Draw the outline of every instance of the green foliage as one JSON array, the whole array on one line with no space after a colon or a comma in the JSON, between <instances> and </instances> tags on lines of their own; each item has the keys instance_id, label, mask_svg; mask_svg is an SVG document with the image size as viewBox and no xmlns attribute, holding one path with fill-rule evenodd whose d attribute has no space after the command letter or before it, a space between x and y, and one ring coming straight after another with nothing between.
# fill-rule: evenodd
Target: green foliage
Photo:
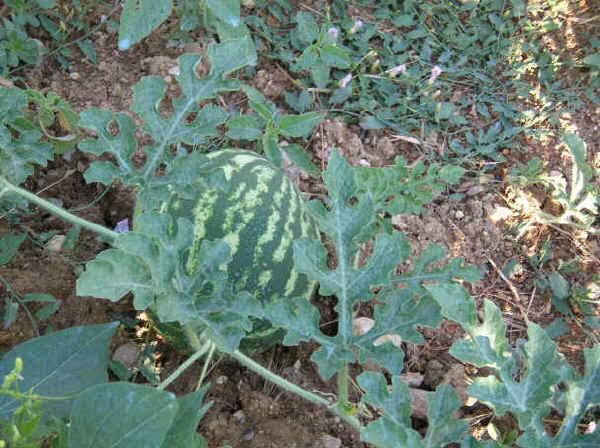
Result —
<instances>
[{"instance_id":1,"label":"green foliage","mask_svg":"<svg viewBox=\"0 0 600 448\"><path fill-rule=\"evenodd\" d=\"M522 188L537 184L549 191L553 200L561 207L562 212L557 216L545 212L540 209L536 209L534 215L526 221L520 230L519 236L523 235L531 225L536 223L549 224L558 224L570 226L596 234L600 231L593 226L598 210L598 204L600 200L600 193L592 181L594 177L593 171L586 161L587 148L585 142L575 134L566 133L563 140L572 155L572 165L570 177L568 181L562 176L551 176L544 173L539 159L535 158L529 161L526 167L512 170L510 179L512 183Z\"/></svg>"},{"instance_id":2,"label":"green foliage","mask_svg":"<svg viewBox=\"0 0 600 448\"><path fill-rule=\"evenodd\" d=\"M8 446L16 448L33 448L41 446L42 440L36 432L38 428L42 415L39 410L42 401L32 393L28 392L22 393L19 389L19 382L23 368L23 363L21 358L14 359L14 367L12 371L4 376L2 387L0 389L0 396L4 395L14 397L19 403L19 407L15 409L10 420L4 423L1 436L0 443L9 444Z\"/></svg>"},{"instance_id":3,"label":"green foliage","mask_svg":"<svg viewBox=\"0 0 600 448\"><path fill-rule=\"evenodd\" d=\"M194 431L209 405L201 406L207 387L177 399L173 394L157 389L130 383L118 382L108 383L106 372L108 365L107 351L116 323L89 327L75 327L31 340L16 347L0 361L0 372L4 379L0 394L0 422L3 436L9 447L28 448L38 447L49 434L58 433L58 447L75 446L106 447L108 443L115 447L143 446L161 448L203 446L204 440ZM54 417L69 417L71 423L67 426ZM25 394L19 391L26 388Z\"/></svg>"},{"instance_id":4,"label":"green foliage","mask_svg":"<svg viewBox=\"0 0 600 448\"><path fill-rule=\"evenodd\" d=\"M449 353L463 362L491 369L493 375L476 378L466 392L491 407L499 416L509 412L517 418L522 433L516 441L517 446L527 447L592 446L600 441L600 433L581 435L575 428L588 409L600 405L600 397L594 384L600 377L600 345L585 350L586 367L584 376L577 375L556 350L556 345L541 327L529 322L527 342L520 340L515 348L509 345L505 335L506 327L499 309L489 301L484 301L484 316L481 325L477 322L472 299L465 289L457 285L433 285L426 287L441 307L443 316L460 324L470 338L455 342ZM563 416L563 422L559 432L553 438L545 431L542 420L553 407Z\"/></svg>"},{"instance_id":5,"label":"green foliage","mask_svg":"<svg viewBox=\"0 0 600 448\"><path fill-rule=\"evenodd\" d=\"M182 16L180 26L182 30L193 30L198 24L200 10L204 11L204 23L208 24L211 17L215 17L218 34L223 41L250 35L240 19L240 0L207 0L192 2L184 0L178 9L178 13ZM164 22L172 12L173 6L172 0L163 1L159 0L142 1L136 0L125 0L121 17L119 32L119 50L127 50L133 45L139 42Z\"/></svg>"},{"instance_id":6,"label":"green foliage","mask_svg":"<svg viewBox=\"0 0 600 448\"><path fill-rule=\"evenodd\" d=\"M39 141L42 134L25 118L25 111L27 107L27 96L25 92L15 88L0 88L0 149L0 175L17 184L22 183L27 177L33 173L33 164L44 166L54 157L52 146L48 143Z\"/></svg>"},{"instance_id":7,"label":"green foliage","mask_svg":"<svg viewBox=\"0 0 600 448\"><path fill-rule=\"evenodd\" d=\"M93 385L107 382L108 346L116 325L112 324L83 327L74 327L31 340L17 346L0 360L0 377L7 375L13 368L16 358L22 359L23 367L21 374L23 378L19 388L33 392L43 400L39 410L61 417L69 415L74 395ZM4 394L0 399L0 420L9 419L19 404L18 399ZM62 398L59 400L44 400L44 398Z\"/></svg>"},{"instance_id":8,"label":"green foliage","mask_svg":"<svg viewBox=\"0 0 600 448\"><path fill-rule=\"evenodd\" d=\"M327 170L322 176L330 194L325 205L318 201L311 201L308 205L309 212L334 245L337 263L336 269L332 270L327 267L327 251L320 241L300 237L295 243L296 268L319 282L321 295L334 295L339 299L335 309L339 317L338 332L335 337L327 336L320 332L318 312L312 305L300 299L275 303L268 309L267 314L272 322L277 322L288 331L283 344L294 345L303 340L316 340L322 347L311 356L317 364L321 376L326 380L333 376L344 362L373 360L394 375L398 375L402 370L404 354L390 342L381 343L383 337L397 334L404 340L417 344L422 343L422 335L414 330L417 325L434 327L441 321L437 306L425 294L420 282L435 279L447 282L458 276L476 280L479 274L473 269L461 267L458 259L439 269L429 269L430 264L444 258L442 248L431 246L414 263L414 271L394 276L395 268L410 256L410 248L405 236L398 232L389 234L375 232L376 204L370 194L359 192L354 170L333 150ZM372 299L372 288L383 287L377 296L379 304L375 307L373 328L364 335L353 335L352 330L353 310L358 302ZM361 242L367 240L375 235L374 251L361 269L354 265ZM402 289L391 286L401 282L407 285Z\"/></svg>"},{"instance_id":9,"label":"green foliage","mask_svg":"<svg viewBox=\"0 0 600 448\"><path fill-rule=\"evenodd\" d=\"M172 103L175 109L171 117L164 117L157 108L165 93L165 83L160 77L146 77L134 86L132 111L138 114L144 121L143 130L153 137L154 145L144 147L147 158L146 165L137 169L130 159L137 146L134 137L135 127L132 119L122 113L115 115L109 110L88 109L81 114L80 126L94 131L98 137L81 142L78 148L96 155L107 153L115 157L117 165L110 162L94 162L85 173L86 181L108 184L117 179L127 185L134 185L142 188L148 197L154 195L154 188L165 187L171 180L184 185L191 178L182 176L180 171L173 177L169 173L176 168L184 169L180 151L173 155L169 150L170 145L199 145L207 137L217 135L217 126L225 122L227 115L222 108L209 104L199 110L197 102L213 98L219 92L233 91L241 88L238 80L224 78L230 73L246 65L256 64L256 56L249 38L245 37L209 47L207 53L211 68L209 76L201 79L196 76L194 69L201 61L198 55L186 54L179 59L180 74L178 79L183 95ZM164 178L155 177L156 170L162 163L170 168ZM108 127L113 121L119 124L119 135L113 136ZM188 166L188 175L195 177L194 170L198 165ZM194 119L188 124L185 119L196 113ZM202 163L199 158L195 163Z\"/></svg>"},{"instance_id":10,"label":"green foliage","mask_svg":"<svg viewBox=\"0 0 600 448\"><path fill-rule=\"evenodd\" d=\"M431 202L436 192L441 192L450 184L455 184L459 182L465 170L458 166L450 165L430 164L428 168L423 162L419 162L412 167L408 167L405 158L397 157L394 165L380 168L364 167L355 167L355 172L359 191L369 193L374 200L376 212L387 212L392 216L402 214L419 214L424 212L423 206Z\"/></svg>"},{"instance_id":11,"label":"green foliage","mask_svg":"<svg viewBox=\"0 0 600 448\"><path fill-rule=\"evenodd\" d=\"M286 138L296 138L309 136L313 128L322 118L318 112L309 112L299 115L281 114L275 105L266 99L262 94L251 87L243 86L248 97L250 106L256 114L234 116L227 121L228 131L226 135L230 138L236 140L260 140L264 154L270 160L278 167L282 166L284 157L281 152L283 151L289 160L299 168L314 177L318 177L318 171L303 148L297 144L289 144L283 147L279 144L280 135Z\"/></svg>"},{"instance_id":12,"label":"green foliage","mask_svg":"<svg viewBox=\"0 0 600 448\"><path fill-rule=\"evenodd\" d=\"M9 0L5 2L8 9L8 18L4 18L0 28L0 76L8 77L11 72L21 64L36 65L47 55L54 57L63 67L68 68L67 58L70 54L68 45L75 43L87 58L93 63L97 63L97 57L91 41L87 38L87 34L78 38L72 42L68 42L70 37L75 33L86 31L89 26L85 20L89 12L102 0L94 0L86 2L82 5L79 0L72 1L70 5L61 8L54 0ZM30 37L27 33L27 27L41 28L51 37L48 50L37 40Z\"/></svg>"}]
</instances>

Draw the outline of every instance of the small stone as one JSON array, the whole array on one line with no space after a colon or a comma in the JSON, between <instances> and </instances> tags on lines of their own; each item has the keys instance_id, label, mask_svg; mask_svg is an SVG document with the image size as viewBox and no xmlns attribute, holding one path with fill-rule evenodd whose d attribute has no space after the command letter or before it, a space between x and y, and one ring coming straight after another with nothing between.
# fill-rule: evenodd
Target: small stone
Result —
<instances>
[{"instance_id":1,"label":"small stone","mask_svg":"<svg viewBox=\"0 0 600 448\"><path fill-rule=\"evenodd\" d=\"M250 9L251 9L255 8L256 4L256 1L254 0L242 0L242 5L247 8Z\"/></svg>"},{"instance_id":2,"label":"small stone","mask_svg":"<svg viewBox=\"0 0 600 448\"><path fill-rule=\"evenodd\" d=\"M473 196L485 191L485 187L481 185L477 185L471 188L466 192L467 196Z\"/></svg>"},{"instance_id":3,"label":"small stone","mask_svg":"<svg viewBox=\"0 0 600 448\"><path fill-rule=\"evenodd\" d=\"M221 385L225 384L228 380L228 377L224 375L220 376L216 379L216 384Z\"/></svg>"},{"instance_id":4,"label":"small stone","mask_svg":"<svg viewBox=\"0 0 600 448\"><path fill-rule=\"evenodd\" d=\"M315 446L315 448L340 448L341 446L341 440L329 435L323 435L323 436L319 438Z\"/></svg>"},{"instance_id":5,"label":"small stone","mask_svg":"<svg viewBox=\"0 0 600 448\"><path fill-rule=\"evenodd\" d=\"M249 428L249 429L245 431L242 435L242 440L246 441L250 440L254 437L255 433L255 432L254 428Z\"/></svg>"},{"instance_id":6,"label":"small stone","mask_svg":"<svg viewBox=\"0 0 600 448\"><path fill-rule=\"evenodd\" d=\"M179 76L180 72L179 68L178 66L174 66L169 69L168 72L170 75Z\"/></svg>"},{"instance_id":7,"label":"small stone","mask_svg":"<svg viewBox=\"0 0 600 448\"><path fill-rule=\"evenodd\" d=\"M352 329L353 335L357 336L361 336L365 334L374 326L375 322L374 320L366 317L361 317L353 319L352 324Z\"/></svg>"},{"instance_id":8,"label":"small stone","mask_svg":"<svg viewBox=\"0 0 600 448\"><path fill-rule=\"evenodd\" d=\"M243 410L239 410L232 414L235 421L240 424L244 424L246 419L245 415Z\"/></svg>"},{"instance_id":9,"label":"small stone","mask_svg":"<svg viewBox=\"0 0 600 448\"><path fill-rule=\"evenodd\" d=\"M120 346L114 351L112 356L112 360L121 362L124 365L130 370L136 363L140 355L140 349L136 344L132 343L127 343Z\"/></svg>"},{"instance_id":10,"label":"small stone","mask_svg":"<svg viewBox=\"0 0 600 448\"><path fill-rule=\"evenodd\" d=\"M402 380L407 382L410 387L419 387L423 384L424 377L423 375L417 372L406 372L408 373L401 374L400 377Z\"/></svg>"},{"instance_id":11,"label":"small stone","mask_svg":"<svg viewBox=\"0 0 600 448\"><path fill-rule=\"evenodd\" d=\"M399 335L395 334L389 334L378 337L373 343L374 346L379 346L384 344L388 342L390 342L396 347L401 348L402 341Z\"/></svg>"},{"instance_id":12,"label":"small stone","mask_svg":"<svg viewBox=\"0 0 600 448\"><path fill-rule=\"evenodd\" d=\"M46 249L53 252L60 252L64 243L66 239L67 238L63 235L54 235L48 242L46 245Z\"/></svg>"},{"instance_id":13,"label":"small stone","mask_svg":"<svg viewBox=\"0 0 600 448\"><path fill-rule=\"evenodd\" d=\"M411 412L412 416L421 419L427 419L428 403L427 398L428 392L424 390L414 388L410 387L409 391L412 398L411 407Z\"/></svg>"},{"instance_id":14,"label":"small stone","mask_svg":"<svg viewBox=\"0 0 600 448\"><path fill-rule=\"evenodd\" d=\"M77 72L73 72L69 74L69 77L73 80L77 80L81 79L81 77L79 73Z\"/></svg>"},{"instance_id":15,"label":"small stone","mask_svg":"<svg viewBox=\"0 0 600 448\"><path fill-rule=\"evenodd\" d=\"M455 213L456 220L457 219L463 219L464 217L464 213L462 211L458 210Z\"/></svg>"}]
</instances>

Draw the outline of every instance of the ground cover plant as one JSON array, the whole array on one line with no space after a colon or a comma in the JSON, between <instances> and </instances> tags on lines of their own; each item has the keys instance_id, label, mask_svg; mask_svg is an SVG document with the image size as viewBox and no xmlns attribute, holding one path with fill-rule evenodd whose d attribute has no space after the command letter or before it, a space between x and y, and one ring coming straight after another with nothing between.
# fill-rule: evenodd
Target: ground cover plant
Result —
<instances>
[{"instance_id":1,"label":"ground cover plant","mask_svg":"<svg viewBox=\"0 0 600 448\"><path fill-rule=\"evenodd\" d=\"M218 353L283 389L325 409L361 436L352 443L383 447L598 446L600 433L595 427L599 403L600 354L592 279L581 278L582 287L568 282L581 268L544 271L549 259L529 258L538 285L563 318L544 326L529 320L518 291L512 305L524 315L524 328L515 338L507 327L507 310L480 294L474 298L468 290L481 281L483 268L464 263L458 252L449 257L441 246L427 243L415 254L403 222L447 202L457 204L470 196L475 179L489 179L488 171L510 165L511 152L555 134L571 152L571 176L544 176L540 158L512 169L507 187L524 195L541 185L556 204L556 214L540 205L515 237L516 242L542 227L577 230L574 238L597 238L598 161L572 129L566 129L550 104L574 110L595 98L594 53L578 56L585 76L566 87L556 78L565 61L538 48L540 36L559 28L569 10L567 1L541 7L521 1L469 3L334 1L319 9L258 0L253 8L240 10L238 2L203 2L204 11L180 9L182 27L199 26L216 40L204 47L204 54L184 54L178 58L175 94L164 78L148 75L134 85L130 114L91 106L76 115L56 94L0 87L0 210L13 227L1 239L0 266L9 265L33 232L25 223L33 207L47 211L73 226L57 251L67 257L83 231L93 231L101 243L83 266L73 262L77 295L118 302L129 295L134 312L145 312L172 345L192 354L171 373L142 384L131 381L127 367L109 358L109 344L127 326L125 319L50 331L11 348L0 360L2 441L9 446L221 446L197 433L198 424L211 410L205 380ZM464 393L490 410L484 438L458 415L466 401L459 391L442 382L426 395L425 428L411 421L417 399L404 374L413 348L427 346L426 332L453 324L462 329L448 345L451 357L473 368L473 379ZM136 193L128 218L108 226L80 217L57 199L31 193L27 182L64 153L73 158L73 146L90 157L80 171L86 183L104 186L97 200L118 184ZM383 166L371 166L368 159L353 160L350 149L310 145L331 117L344 117L362 134L382 132L420 148L410 163L395 150ZM275 336L286 347L310 347L310 359L323 385L329 382L332 395L321 395L309 384L295 382L249 357L271 348ZM35 327L65 306L50 294L21 294L1 277L8 290L3 310L4 328L14 326L20 313ZM172 8L141 6L125 1L117 45L124 51L163 23ZM275 101L250 85L262 58L270 60L293 86ZM583 361L574 367L559 349L569 323L587 326ZM194 391L177 396L165 390L201 360ZM292 181L311 177L319 182L320 191L305 201ZM532 100L520 98L532 67L539 71L539 87ZM498 275L514 292L515 262ZM348 15L350 7L363 8L361 18ZM108 367L122 380L109 382ZM30 312L31 301L47 303ZM229 445L244 446L247 436ZM318 301L333 296L327 308ZM507 88L498 77L514 80Z\"/></svg>"}]
</instances>

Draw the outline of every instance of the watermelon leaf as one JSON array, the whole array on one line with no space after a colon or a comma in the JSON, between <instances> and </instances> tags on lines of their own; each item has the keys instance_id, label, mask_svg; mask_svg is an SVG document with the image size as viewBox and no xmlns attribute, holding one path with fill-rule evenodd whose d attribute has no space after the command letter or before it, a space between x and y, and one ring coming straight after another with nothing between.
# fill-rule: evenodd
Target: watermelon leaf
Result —
<instances>
[{"instance_id":1,"label":"watermelon leaf","mask_svg":"<svg viewBox=\"0 0 600 448\"><path fill-rule=\"evenodd\" d=\"M172 101L174 110L169 117L161 113L158 108L166 93L166 87L162 78L150 76L144 78L134 86L132 111L144 120L143 130L153 138L153 144L143 148L146 155L146 164L140 168L134 167L131 158L137 147L134 122L126 115L92 108L83 112L80 126L95 131L96 137L81 141L79 148L96 155L107 153L113 155L117 163L107 162L93 162L85 174L86 180L108 183L118 179L126 185L151 188L165 181L155 175L160 164L170 166L183 155L179 152L173 154L170 150L171 146L180 144L199 145L208 137L218 135L217 127L226 121L227 113L220 107L209 104L199 109L198 102L214 98L218 92L233 91L240 88L239 81L224 78L230 73L246 65L256 63L256 54L253 44L248 36L240 38L209 46L207 52L211 70L208 77L198 78L195 70L200 61L200 55L186 54L179 58L179 75L177 79L183 95ZM115 123L119 128L116 136L110 131Z\"/></svg>"},{"instance_id":2,"label":"watermelon leaf","mask_svg":"<svg viewBox=\"0 0 600 448\"><path fill-rule=\"evenodd\" d=\"M445 446L450 443L455 442L460 442L463 435L469 428L467 421L453 419L452 416L462 405L462 404L457 394L448 384L442 383L434 393L429 394L427 398L428 404L428 430L425 439L425 446Z\"/></svg>"},{"instance_id":3,"label":"watermelon leaf","mask_svg":"<svg viewBox=\"0 0 600 448\"><path fill-rule=\"evenodd\" d=\"M412 427L410 411L412 398L407 383L401 380L399 376L392 376L392 385L388 386L385 378L382 374L373 372L365 372L357 377L357 381L364 393L361 401L375 407L381 411L383 416L368 424L366 428L361 434L361 439L379 447L394 448L398 446L420 448L425 447L441 447L453 442L460 442L463 435L468 430L468 423L463 420L456 420L451 417L454 412L460 408L461 404L455 391L446 384L440 385L436 392L427 395L429 424L424 441Z\"/></svg>"},{"instance_id":4,"label":"watermelon leaf","mask_svg":"<svg viewBox=\"0 0 600 448\"><path fill-rule=\"evenodd\" d=\"M226 271L222 268L231 261L230 248L224 241L202 241L196 259L202 260L200 265L194 267L191 275L187 256L193 240L194 231L190 221L181 217L174 226L170 215L147 211L136 217L135 231L120 234L114 243L115 248L100 253L97 258L88 264L86 270L77 282L77 295L89 295L117 300L130 291L134 293L134 307L141 311L151 306L161 323L176 322L188 326L199 334L204 332L225 351L235 350L243 336L253 328L249 316L262 316L261 304L247 293L233 294ZM106 283L106 278L114 279L108 289Z\"/></svg>"},{"instance_id":5,"label":"watermelon leaf","mask_svg":"<svg viewBox=\"0 0 600 448\"><path fill-rule=\"evenodd\" d=\"M384 415L378 419L368 424L361 434L361 439L380 447L389 448L401 447L419 448L423 446L419 435L411 426L411 409L410 404L412 400L407 384L396 375L392 376L392 382L391 391L388 391L387 381L381 373L367 371L357 377L357 382L364 392L361 401L382 410Z\"/></svg>"},{"instance_id":6,"label":"watermelon leaf","mask_svg":"<svg viewBox=\"0 0 600 448\"><path fill-rule=\"evenodd\" d=\"M118 301L131 290L134 294L134 304L137 309L145 309L151 302L153 298L152 284L149 270L143 260L133 255L123 253L115 249L109 249L98 254L96 258L87 264L86 269L81 275L76 283L77 294L81 296L90 296L108 299L114 302ZM112 279L108 284L105 279Z\"/></svg>"},{"instance_id":7,"label":"watermelon leaf","mask_svg":"<svg viewBox=\"0 0 600 448\"><path fill-rule=\"evenodd\" d=\"M321 376L326 380L335 374L343 362L374 360L394 375L401 374L404 356L402 350L392 343L395 337L415 343L422 343L422 335L415 330L417 325L436 326L441 319L439 307L428 295L421 285L424 280L437 279L449 281L455 276L468 271L460 266L460 259L441 269L427 271L428 265L442 259L444 254L433 247L414 262L414 273L393 276L396 267L407 259L411 252L407 239L401 232L378 233L374 226L376 215L372 198L368 192L359 192L354 170L334 149L323 177L329 192L329 199L326 206L320 201L310 201L308 211L319 224L320 229L335 244L337 267L332 270L327 263L327 251L321 242L315 239L301 238L294 241L294 255L296 270L319 282L321 295L336 295L338 302L335 308L339 316L338 332L335 337L323 336L318 327L318 313L311 304L301 300L272 304L266 312L269 319L288 330L284 344L294 345L303 340L316 340L322 347L312 355ZM353 333L352 318L356 303L373 298L372 288L383 287L377 297L380 304L375 307L375 324L367 333L359 335ZM355 261L359 248L359 243L371 234L375 234L373 251L361 268L357 267ZM407 284L406 290L399 290L390 286L398 280ZM415 293L423 297L418 301L413 299Z\"/></svg>"},{"instance_id":8,"label":"watermelon leaf","mask_svg":"<svg viewBox=\"0 0 600 448\"><path fill-rule=\"evenodd\" d=\"M224 22L234 27L238 27L241 23L240 16L240 0L206 0L206 5L214 15Z\"/></svg>"}]
</instances>

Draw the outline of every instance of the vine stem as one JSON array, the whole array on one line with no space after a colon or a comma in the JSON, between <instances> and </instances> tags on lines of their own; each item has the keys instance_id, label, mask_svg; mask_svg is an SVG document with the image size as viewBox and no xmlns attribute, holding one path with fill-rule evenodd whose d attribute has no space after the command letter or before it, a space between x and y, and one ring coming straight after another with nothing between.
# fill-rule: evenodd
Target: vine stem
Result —
<instances>
[{"instance_id":1,"label":"vine stem","mask_svg":"<svg viewBox=\"0 0 600 448\"><path fill-rule=\"evenodd\" d=\"M313 403L327 406L329 410L333 412L348 423L358 431L362 431L364 429L357 418L345 413L337 403L333 404L329 401L290 382L270 371L242 353L238 349L229 355L243 365L261 376L267 380L277 385L283 389L293 393Z\"/></svg>"},{"instance_id":2,"label":"vine stem","mask_svg":"<svg viewBox=\"0 0 600 448\"><path fill-rule=\"evenodd\" d=\"M2 188L0 191L0 196L7 192L12 192L45 209L63 219L99 234L112 240L116 239L119 234L107 228L81 218L57 206L46 200L41 198L26 190L14 185L1 176L0 179L0 185Z\"/></svg>"},{"instance_id":3,"label":"vine stem","mask_svg":"<svg viewBox=\"0 0 600 448\"><path fill-rule=\"evenodd\" d=\"M157 386L157 389L163 390L177 378L181 375L181 373L202 356L210 349L213 344L209 339L201 348L192 355L183 363L167 378Z\"/></svg>"}]
</instances>

